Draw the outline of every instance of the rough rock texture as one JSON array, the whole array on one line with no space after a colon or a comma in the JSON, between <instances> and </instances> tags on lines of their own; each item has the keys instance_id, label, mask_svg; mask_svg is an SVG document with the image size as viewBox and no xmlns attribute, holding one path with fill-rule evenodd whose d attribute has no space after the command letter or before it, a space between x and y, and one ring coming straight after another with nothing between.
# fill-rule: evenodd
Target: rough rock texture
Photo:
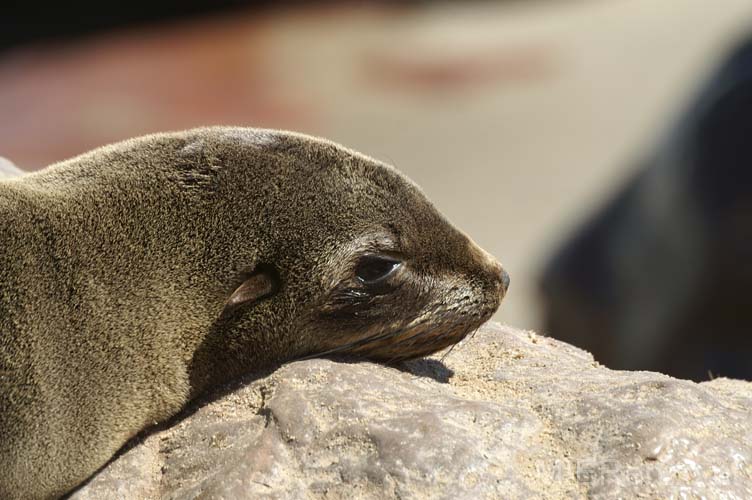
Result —
<instances>
[{"instance_id":1,"label":"rough rock texture","mask_svg":"<svg viewBox=\"0 0 752 500\"><path fill-rule=\"evenodd\" d=\"M248 381L166 429L152 433L112 463L72 496L76 500L110 498L296 498L448 498L752 498L752 383L722 379L696 384L655 373L612 371L597 364L588 353L556 340L490 323L444 358L414 361L397 368L372 364L312 360L291 363L262 378Z\"/></svg>"}]
</instances>

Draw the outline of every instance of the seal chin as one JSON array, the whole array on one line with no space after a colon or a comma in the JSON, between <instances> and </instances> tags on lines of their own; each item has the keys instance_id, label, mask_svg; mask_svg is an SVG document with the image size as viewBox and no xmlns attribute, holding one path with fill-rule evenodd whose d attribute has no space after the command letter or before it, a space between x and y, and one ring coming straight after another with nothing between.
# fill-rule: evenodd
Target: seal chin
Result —
<instances>
[{"instance_id":1,"label":"seal chin","mask_svg":"<svg viewBox=\"0 0 752 500\"><path fill-rule=\"evenodd\" d=\"M429 355L451 346L461 341L469 334L477 329L479 325L471 328L465 325L459 325L450 329L433 328L409 330L387 342L382 341L372 345L365 345L351 350L353 354L388 363L411 359Z\"/></svg>"},{"instance_id":2,"label":"seal chin","mask_svg":"<svg viewBox=\"0 0 752 500\"><path fill-rule=\"evenodd\" d=\"M350 341L345 341L336 347L308 357L315 357L336 354L389 363L421 357L429 355L458 343L488 320L497 309L491 306L482 310L456 315L427 314L403 326L393 325L386 329L373 330Z\"/></svg>"}]
</instances>

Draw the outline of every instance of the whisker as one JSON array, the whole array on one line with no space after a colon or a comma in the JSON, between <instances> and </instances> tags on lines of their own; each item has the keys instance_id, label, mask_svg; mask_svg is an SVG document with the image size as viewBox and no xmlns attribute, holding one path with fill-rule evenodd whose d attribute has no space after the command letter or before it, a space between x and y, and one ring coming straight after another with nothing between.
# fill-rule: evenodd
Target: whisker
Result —
<instances>
[{"instance_id":1,"label":"whisker","mask_svg":"<svg viewBox=\"0 0 752 500\"><path fill-rule=\"evenodd\" d=\"M425 339L425 335L431 333L435 332L435 329L427 328L411 336L400 340L391 347L397 347L406 344L408 353L412 347L414 347L417 342ZM445 339L453 336L456 332L455 328L461 324L461 321L453 321L452 323L444 326L445 332L434 339L434 343L440 343L442 339ZM402 357L398 355L389 359L387 362L390 363ZM466 336L467 329L463 333L462 337ZM423 321L419 326L426 324ZM452 350L453 346L457 343L453 343Z\"/></svg>"},{"instance_id":2,"label":"whisker","mask_svg":"<svg viewBox=\"0 0 752 500\"><path fill-rule=\"evenodd\" d=\"M406 326L392 330L380 329L366 337L332 348L310 354L296 359L301 361L340 353L349 355L359 359L370 359L369 353L381 351L381 356L386 356L391 352L392 356L388 358L384 357L381 361L388 364L403 359L418 357L422 351L427 354L438 349L431 346L439 346L452 339L465 339L472 329L471 339L477 333L478 328L468 328L462 318L448 318L447 311L443 311L437 306L428 314ZM460 340L452 342L449 350L439 359L442 363ZM396 338L395 342L383 342ZM439 324L434 329L430 324ZM410 335L401 338L405 333Z\"/></svg>"},{"instance_id":3,"label":"whisker","mask_svg":"<svg viewBox=\"0 0 752 500\"><path fill-rule=\"evenodd\" d=\"M453 350L457 345L457 343L453 344L452 344L447 352L440 358L440 362L442 362L442 364L447 357Z\"/></svg>"},{"instance_id":4,"label":"whisker","mask_svg":"<svg viewBox=\"0 0 752 500\"><path fill-rule=\"evenodd\" d=\"M471 333L469 328L464 329L466 330L458 337L462 340L466 338L469 333L471 334L470 338L472 339L472 335L474 335L477 330L478 329L473 329ZM441 362L445 362L444 361L459 343L461 341L458 341L453 344L452 344L450 348L441 358Z\"/></svg>"},{"instance_id":5,"label":"whisker","mask_svg":"<svg viewBox=\"0 0 752 500\"><path fill-rule=\"evenodd\" d=\"M305 360L345 351L354 347L361 347L377 341L384 340L399 335L407 329L403 328L392 331L382 332L377 332L376 334L327 350L311 354L297 359L300 360ZM355 355L357 353L351 353Z\"/></svg>"},{"instance_id":6,"label":"whisker","mask_svg":"<svg viewBox=\"0 0 752 500\"><path fill-rule=\"evenodd\" d=\"M402 339L395 343L392 347L402 346L407 343L407 347L413 347L418 340L422 340L421 337L423 337L427 334L432 332L432 329L427 328L417 333L406 338ZM386 362L389 363L398 360L401 356L398 355L391 358Z\"/></svg>"}]
</instances>

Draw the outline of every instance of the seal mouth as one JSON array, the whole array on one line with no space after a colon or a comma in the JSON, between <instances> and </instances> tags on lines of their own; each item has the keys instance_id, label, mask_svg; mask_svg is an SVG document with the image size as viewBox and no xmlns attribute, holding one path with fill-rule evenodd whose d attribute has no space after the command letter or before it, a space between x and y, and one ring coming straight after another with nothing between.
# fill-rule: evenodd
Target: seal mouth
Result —
<instances>
[{"instance_id":1,"label":"seal mouth","mask_svg":"<svg viewBox=\"0 0 752 500\"><path fill-rule=\"evenodd\" d=\"M429 355L456 344L475 331L490 318L493 312L473 315L472 322L466 318L462 320L437 323L435 319L418 320L403 327L384 329L379 329L357 339L323 351L306 356L300 359L308 359L333 355L351 356L380 362L391 363L417 358Z\"/></svg>"},{"instance_id":2,"label":"seal mouth","mask_svg":"<svg viewBox=\"0 0 752 500\"><path fill-rule=\"evenodd\" d=\"M367 342L347 350L349 354L358 355L389 363L427 356L458 343L480 326L468 326L458 325L452 328L435 328L429 327L408 329L400 334L393 334L383 339L363 339Z\"/></svg>"}]
</instances>

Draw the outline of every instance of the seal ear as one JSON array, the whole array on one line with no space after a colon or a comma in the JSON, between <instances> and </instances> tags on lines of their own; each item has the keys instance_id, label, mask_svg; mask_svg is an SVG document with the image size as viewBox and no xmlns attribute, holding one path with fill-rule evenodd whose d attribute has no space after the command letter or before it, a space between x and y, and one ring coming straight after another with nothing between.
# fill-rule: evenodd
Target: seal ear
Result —
<instances>
[{"instance_id":1,"label":"seal ear","mask_svg":"<svg viewBox=\"0 0 752 500\"><path fill-rule=\"evenodd\" d=\"M240 306L250 304L275 293L278 288L279 279L278 275L274 269L263 265L257 268L243 283L238 286L226 301L223 314L235 309Z\"/></svg>"}]
</instances>

